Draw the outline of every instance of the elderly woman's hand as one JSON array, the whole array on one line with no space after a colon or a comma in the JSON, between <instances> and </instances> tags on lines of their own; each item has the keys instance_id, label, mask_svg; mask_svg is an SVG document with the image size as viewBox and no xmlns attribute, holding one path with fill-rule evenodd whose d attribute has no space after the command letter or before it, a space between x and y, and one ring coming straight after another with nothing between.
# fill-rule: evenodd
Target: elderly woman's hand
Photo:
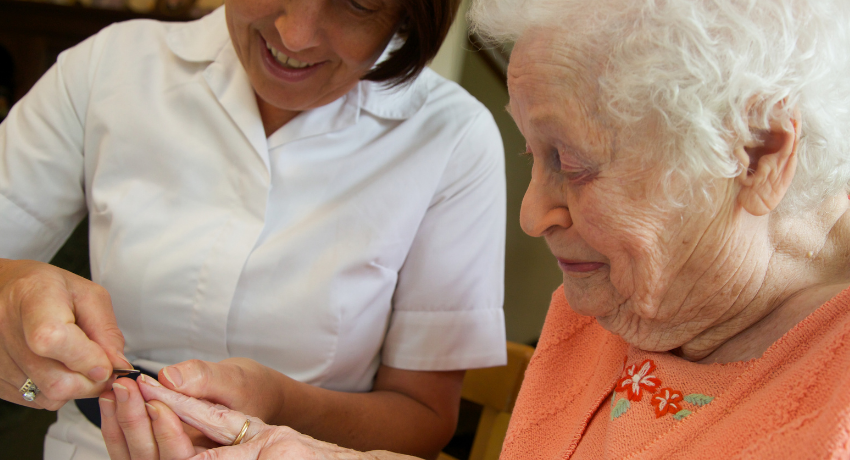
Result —
<instances>
[{"instance_id":1,"label":"elderly woman's hand","mask_svg":"<svg viewBox=\"0 0 850 460\"><path fill-rule=\"evenodd\" d=\"M132 368L123 356L124 337L117 326L109 295L103 288L92 282L59 268L36 261L0 259L0 398L29 407L56 410L72 399L93 397L102 392L110 378L113 367ZM22 395L21 389L25 382L35 384L40 391Z\"/></svg>"},{"instance_id":2,"label":"elderly woman's hand","mask_svg":"<svg viewBox=\"0 0 850 460\"><path fill-rule=\"evenodd\" d=\"M230 358L216 363L194 359L178 363L162 369L159 374L159 383L179 393L253 415L267 423L272 423L283 405L285 385L281 381L287 377L253 360L245 358ZM218 443L211 440L189 425L184 424L183 428L195 446L208 448L219 447Z\"/></svg>"},{"instance_id":3,"label":"elderly woman's hand","mask_svg":"<svg viewBox=\"0 0 850 460\"><path fill-rule=\"evenodd\" d=\"M255 416L268 424L286 426L319 439L361 450L387 449L427 458L434 457L454 433L463 371L419 372L380 366L371 392L359 393L336 392L297 381L268 367L246 358L230 358L219 363L191 360L168 366L159 372L158 383L181 394L204 400ZM190 426L184 426L197 446L218 447ZM386 425L394 428L389 437L385 430Z\"/></svg>"},{"instance_id":4,"label":"elderly woman's hand","mask_svg":"<svg viewBox=\"0 0 850 460\"><path fill-rule=\"evenodd\" d=\"M153 379L140 376L138 384L130 379L119 379L113 392L105 392L101 397L102 427L109 454L113 460L125 460L240 459L298 459L305 458L328 459L400 460L413 458L388 452L358 452L314 439L286 427L267 425L260 419L169 390ZM181 420L201 432L215 442L226 446L208 450L194 445L185 432ZM247 421L251 421L238 446L233 445Z\"/></svg>"}]
</instances>

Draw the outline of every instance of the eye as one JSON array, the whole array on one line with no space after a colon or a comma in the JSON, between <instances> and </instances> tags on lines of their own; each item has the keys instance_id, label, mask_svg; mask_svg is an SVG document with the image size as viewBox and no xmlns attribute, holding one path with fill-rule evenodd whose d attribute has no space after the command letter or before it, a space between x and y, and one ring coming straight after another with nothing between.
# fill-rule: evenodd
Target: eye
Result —
<instances>
[{"instance_id":1,"label":"eye","mask_svg":"<svg viewBox=\"0 0 850 460\"><path fill-rule=\"evenodd\" d=\"M580 185L589 182L593 175L591 172L585 169L579 170L562 169L561 173L567 180L573 183Z\"/></svg>"},{"instance_id":2,"label":"eye","mask_svg":"<svg viewBox=\"0 0 850 460\"><path fill-rule=\"evenodd\" d=\"M577 160L553 147L548 152L541 160L547 163L548 168L570 182L576 185L581 185L590 181L597 175L594 169ZM533 164L535 155L530 146L526 144L526 150L520 153L521 157L528 158Z\"/></svg>"},{"instance_id":3,"label":"eye","mask_svg":"<svg viewBox=\"0 0 850 460\"><path fill-rule=\"evenodd\" d=\"M376 11L378 10L371 9L366 7L363 3L353 0L347 0L351 8L357 12L362 13L371 13Z\"/></svg>"},{"instance_id":4,"label":"eye","mask_svg":"<svg viewBox=\"0 0 850 460\"><path fill-rule=\"evenodd\" d=\"M588 165L572 156L559 152L557 155L557 169L562 176L570 182L577 185L581 185L590 181L596 176L594 169Z\"/></svg>"},{"instance_id":5,"label":"eye","mask_svg":"<svg viewBox=\"0 0 850 460\"><path fill-rule=\"evenodd\" d=\"M557 149L549 149L546 155L544 155L542 159L538 158L539 161L543 161L550 170L559 172L563 170L560 157ZM535 154L529 145L526 145L526 150L519 155L523 157L528 158L533 164L535 161Z\"/></svg>"}]
</instances>

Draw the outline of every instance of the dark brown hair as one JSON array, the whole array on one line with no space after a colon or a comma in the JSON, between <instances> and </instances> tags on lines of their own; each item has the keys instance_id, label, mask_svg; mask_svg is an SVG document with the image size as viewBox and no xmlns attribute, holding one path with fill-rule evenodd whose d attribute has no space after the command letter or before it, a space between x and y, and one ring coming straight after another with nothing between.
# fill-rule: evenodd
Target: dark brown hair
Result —
<instances>
[{"instance_id":1,"label":"dark brown hair","mask_svg":"<svg viewBox=\"0 0 850 460\"><path fill-rule=\"evenodd\" d=\"M460 0L401 0L402 15L398 35L404 40L404 44L399 48L391 52L390 56L365 75L362 79L379 82L385 82L390 86L398 86L413 80L437 53L446 36L459 8Z\"/></svg>"}]
</instances>

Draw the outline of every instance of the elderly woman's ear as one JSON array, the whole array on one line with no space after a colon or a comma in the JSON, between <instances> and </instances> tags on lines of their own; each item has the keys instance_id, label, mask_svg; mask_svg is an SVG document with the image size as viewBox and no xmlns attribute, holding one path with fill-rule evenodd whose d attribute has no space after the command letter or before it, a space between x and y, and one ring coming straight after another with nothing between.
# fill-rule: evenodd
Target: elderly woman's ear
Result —
<instances>
[{"instance_id":1,"label":"elderly woman's ear","mask_svg":"<svg viewBox=\"0 0 850 460\"><path fill-rule=\"evenodd\" d=\"M770 115L769 126L767 130L751 127L754 140L752 145L738 145L734 153L744 167L738 180L741 185L737 201L746 211L755 216L766 215L777 207L790 186L795 173L797 161L797 148L801 126L799 109L795 108L791 111L775 110Z\"/></svg>"}]
</instances>

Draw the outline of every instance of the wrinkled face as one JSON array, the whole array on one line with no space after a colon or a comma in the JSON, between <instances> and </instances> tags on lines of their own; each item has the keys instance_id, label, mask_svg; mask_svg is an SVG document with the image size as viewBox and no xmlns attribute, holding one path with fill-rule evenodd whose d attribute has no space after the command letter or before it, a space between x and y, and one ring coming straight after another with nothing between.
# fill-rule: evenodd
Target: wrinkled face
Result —
<instances>
[{"instance_id":1,"label":"wrinkled face","mask_svg":"<svg viewBox=\"0 0 850 460\"><path fill-rule=\"evenodd\" d=\"M540 33L521 39L513 50L508 75L511 113L526 139L533 161L532 178L522 204L521 225L527 234L544 237L562 269L567 300L576 313L595 317L602 326L644 350L664 351L679 347L737 313L723 291L739 282L728 274L743 261L734 241L728 181L717 183L717 211L702 212L646 200L648 192L664 178L662 167L639 161L653 144L649 136L625 135L625 131L611 128L596 111L595 69L587 63L576 63L559 55L551 34Z\"/></svg>"},{"instance_id":2,"label":"wrinkled face","mask_svg":"<svg viewBox=\"0 0 850 460\"><path fill-rule=\"evenodd\" d=\"M226 11L229 32L238 56L260 100L281 110L302 111L327 104L346 94L371 68L381 54L397 28L400 15L398 0L226 0Z\"/></svg>"}]
</instances>

